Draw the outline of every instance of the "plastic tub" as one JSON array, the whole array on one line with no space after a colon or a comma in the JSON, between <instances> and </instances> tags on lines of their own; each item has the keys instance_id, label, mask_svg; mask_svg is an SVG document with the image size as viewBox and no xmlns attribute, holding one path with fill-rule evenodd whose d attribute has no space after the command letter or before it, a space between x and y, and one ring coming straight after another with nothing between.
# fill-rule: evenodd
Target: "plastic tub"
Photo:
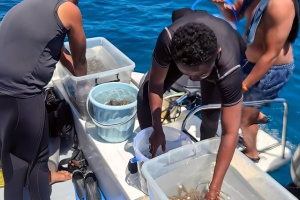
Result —
<instances>
[{"instance_id":1,"label":"plastic tub","mask_svg":"<svg viewBox=\"0 0 300 200\"><path fill-rule=\"evenodd\" d=\"M105 83L94 87L90 92L88 96L87 105L87 109L90 115L96 126L97 132L100 137L105 140L109 142L121 142L129 138L133 131L135 119L136 111L137 99L138 88L132 85L125 83L114 82L110 83ZM112 101L116 102L127 101L125 105L106 105ZM91 110L90 104L93 108Z\"/></svg>"},{"instance_id":2,"label":"plastic tub","mask_svg":"<svg viewBox=\"0 0 300 200\"><path fill-rule=\"evenodd\" d=\"M72 75L59 61L56 66L59 77L62 82L68 96L70 100L83 119L85 120L89 117L86 108L86 103L87 97L91 88L95 86L103 83L112 82L117 82L130 83L131 78L131 74L136 64L106 39L102 37L98 37L94 38L87 38L87 45L86 56L88 64L88 74L84 76L77 77ZM65 41L65 47L69 50L69 43Z\"/></svg>"},{"instance_id":3,"label":"plastic tub","mask_svg":"<svg viewBox=\"0 0 300 200\"><path fill-rule=\"evenodd\" d=\"M138 170L141 188L142 191L146 194L148 194L147 183L146 179L145 178L141 172L141 169L144 162L148 161L151 156L148 149L149 145L149 138L151 135L153 131L153 127L149 127L147 128L142 130L135 136L133 144L135 155L135 156L138 160ZM166 151L167 151L180 147L184 145L193 143L189 136L177 129L170 127L166 126L162 126L165 134L166 142ZM161 147L160 147L157 152L157 156L163 154Z\"/></svg>"},{"instance_id":4,"label":"plastic tub","mask_svg":"<svg viewBox=\"0 0 300 200\"><path fill-rule=\"evenodd\" d=\"M147 180L149 197L156 200L160 199L165 200L169 199L168 196L178 195L179 186L184 185L186 190L189 192L196 189L205 193L208 185L212 178L216 157L220 142L220 138L211 138L213 139L208 139L172 150L167 153L152 159L144 163L142 167L142 172ZM294 200L296 198L270 176L259 168L243 154L236 149L229 168L226 174L221 190L221 197L229 196L231 200L280 200L285 199Z\"/></svg>"}]
</instances>

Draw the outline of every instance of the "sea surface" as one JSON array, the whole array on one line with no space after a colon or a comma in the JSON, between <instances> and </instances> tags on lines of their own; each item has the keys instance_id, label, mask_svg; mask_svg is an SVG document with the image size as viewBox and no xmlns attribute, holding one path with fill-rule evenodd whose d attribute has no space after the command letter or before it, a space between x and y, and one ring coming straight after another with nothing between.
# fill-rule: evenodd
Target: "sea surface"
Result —
<instances>
[{"instance_id":1,"label":"sea surface","mask_svg":"<svg viewBox=\"0 0 300 200\"><path fill-rule=\"evenodd\" d=\"M107 39L136 63L135 71L140 72L147 72L151 64L152 55L152 51L155 45L157 37L162 30L171 23L171 14L173 10L185 7L191 7L194 1L189 1L175 0L171 1L151 0L120 0L116 1L108 0L79 0L79 7L82 14L85 33L87 38L102 36ZM285 98L289 106L287 136L287 146L294 152L296 147L300 142L300 66L300 38L294 44L294 56L296 65L293 76L286 86L281 90L280 97ZM271 118L271 122L265 127L276 139L281 140L282 115L283 111L281 104L275 104L263 110ZM290 171L290 163L280 169L269 173L274 178L283 185L285 185L291 182ZM9 9L21 1L19 0L0 0L0 22ZM212 14L220 14L215 5L208 0L202 0L194 9L199 9L206 10ZM242 21L237 24L238 30L241 33L246 22Z\"/></svg>"}]
</instances>

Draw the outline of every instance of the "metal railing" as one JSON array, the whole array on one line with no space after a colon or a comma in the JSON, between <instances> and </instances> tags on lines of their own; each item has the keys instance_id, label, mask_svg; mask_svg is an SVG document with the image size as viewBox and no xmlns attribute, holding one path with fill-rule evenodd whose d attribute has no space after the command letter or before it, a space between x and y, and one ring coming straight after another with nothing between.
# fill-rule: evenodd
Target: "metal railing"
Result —
<instances>
[{"instance_id":1,"label":"metal railing","mask_svg":"<svg viewBox=\"0 0 300 200\"><path fill-rule=\"evenodd\" d=\"M243 106L251 106L268 104L273 103L282 103L284 107L283 119L282 132L282 139L281 143L283 147L282 150L282 158L284 158L285 154L286 141L286 137L287 133L286 132L287 120L288 110L288 106L285 99L281 98L275 98L277 99L269 100L265 100L246 102L242 102ZM190 136L193 141L197 142L198 140L187 131L185 127L187 123L193 115L200 111L204 110L213 109L219 109L221 108L221 104L208 104L210 105L197 106L190 110L190 112L188 113L183 121L181 129L183 132ZM266 147L262 150L260 150L260 152L268 150L280 145L280 143L277 143Z\"/></svg>"}]
</instances>

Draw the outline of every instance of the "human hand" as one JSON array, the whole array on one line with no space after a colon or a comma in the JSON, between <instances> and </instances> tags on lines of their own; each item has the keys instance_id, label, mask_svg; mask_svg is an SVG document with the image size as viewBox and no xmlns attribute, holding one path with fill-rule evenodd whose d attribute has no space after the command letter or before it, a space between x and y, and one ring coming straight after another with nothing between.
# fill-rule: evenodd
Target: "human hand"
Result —
<instances>
[{"instance_id":1,"label":"human hand","mask_svg":"<svg viewBox=\"0 0 300 200\"><path fill-rule=\"evenodd\" d=\"M209 0L213 3L224 3L224 0Z\"/></svg>"},{"instance_id":2,"label":"human hand","mask_svg":"<svg viewBox=\"0 0 300 200\"><path fill-rule=\"evenodd\" d=\"M149 138L149 151L152 155L152 157L153 159L156 155L157 150L161 144L161 147L164 154L166 149L166 144L165 135L163 131L156 131L154 130Z\"/></svg>"},{"instance_id":3,"label":"human hand","mask_svg":"<svg viewBox=\"0 0 300 200\"><path fill-rule=\"evenodd\" d=\"M70 180L72 178L72 174L67 171L63 170L62 171L52 172L50 170L49 174L50 172L49 181L49 185L53 184L53 183L65 181Z\"/></svg>"},{"instance_id":4,"label":"human hand","mask_svg":"<svg viewBox=\"0 0 300 200\"><path fill-rule=\"evenodd\" d=\"M205 195L205 200L219 200L221 199L220 192L219 190L213 190L211 189L207 191Z\"/></svg>"}]
</instances>

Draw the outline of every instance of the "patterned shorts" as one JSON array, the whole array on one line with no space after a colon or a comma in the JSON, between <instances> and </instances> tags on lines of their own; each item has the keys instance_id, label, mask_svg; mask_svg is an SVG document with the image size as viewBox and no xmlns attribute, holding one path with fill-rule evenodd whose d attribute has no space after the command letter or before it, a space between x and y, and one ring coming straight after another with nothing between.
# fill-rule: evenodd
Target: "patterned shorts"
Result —
<instances>
[{"instance_id":1,"label":"patterned shorts","mask_svg":"<svg viewBox=\"0 0 300 200\"><path fill-rule=\"evenodd\" d=\"M275 65L270 68L261 80L251 87L248 91L244 93L244 101L270 100L273 99L277 98L280 90L284 85L291 77L293 73L294 66L294 62L282 65ZM246 58L241 61L241 65L243 74L243 80L247 77L255 65L256 64L249 62Z\"/></svg>"}]
</instances>

